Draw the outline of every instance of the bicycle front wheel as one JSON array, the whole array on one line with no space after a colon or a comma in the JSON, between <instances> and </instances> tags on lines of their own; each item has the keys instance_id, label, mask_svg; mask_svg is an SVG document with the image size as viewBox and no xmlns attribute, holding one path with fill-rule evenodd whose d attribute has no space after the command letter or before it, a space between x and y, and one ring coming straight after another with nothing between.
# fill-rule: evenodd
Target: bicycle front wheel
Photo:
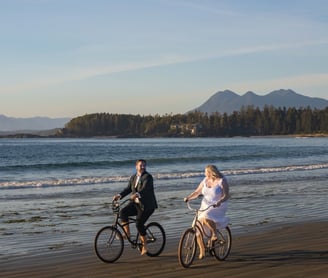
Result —
<instances>
[{"instance_id":1,"label":"bicycle front wheel","mask_svg":"<svg viewBox=\"0 0 328 278\"><path fill-rule=\"evenodd\" d=\"M94 249L96 254L100 260L106 263L112 263L119 259L122 254L124 246L123 239L121 232L116 228L112 226L106 226L98 231L95 238L94 243Z\"/></svg>"},{"instance_id":2,"label":"bicycle front wheel","mask_svg":"<svg viewBox=\"0 0 328 278\"><path fill-rule=\"evenodd\" d=\"M166 236L165 232L163 228L159 223L155 222L152 222L146 225L146 230L147 250L148 248L147 254L148 256L153 257L157 256L161 254L165 246L166 242ZM138 237L140 240L140 236L138 233Z\"/></svg>"},{"instance_id":3,"label":"bicycle front wheel","mask_svg":"<svg viewBox=\"0 0 328 278\"><path fill-rule=\"evenodd\" d=\"M194 229L190 228L189 227L182 235L179 243L178 252L178 257L180 265L184 267L184 268L188 268L192 263L195 257L196 252L197 248L197 244L196 233Z\"/></svg>"},{"instance_id":4,"label":"bicycle front wheel","mask_svg":"<svg viewBox=\"0 0 328 278\"><path fill-rule=\"evenodd\" d=\"M217 234L218 238L218 240L214 243L214 247L213 249L215 258L222 261L226 259L230 252L231 248L232 240L230 228L227 226L226 228L218 230Z\"/></svg>"}]
</instances>

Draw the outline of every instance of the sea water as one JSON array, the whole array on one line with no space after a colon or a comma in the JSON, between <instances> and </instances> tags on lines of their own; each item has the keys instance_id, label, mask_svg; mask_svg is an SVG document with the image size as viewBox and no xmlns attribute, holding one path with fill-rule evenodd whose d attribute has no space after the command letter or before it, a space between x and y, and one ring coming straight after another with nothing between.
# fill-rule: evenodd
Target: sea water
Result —
<instances>
[{"instance_id":1,"label":"sea water","mask_svg":"<svg viewBox=\"0 0 328 278\"><path fill-rule=\"evenodd\" d=\"M0 259L21 255L37 254L89 244L92 249L92 243L97 230L113 221L111 209L111 200L113 195L119 192L127 185L129 176L135 172L135 161L140 158L147 159L147 169L153 176L159 207L150 220L161 222L168 237L179 237L181 232L191 225L193 215L186 206L182 199L192 192L204 177L204 168L209 164L215 164L228 179L231 197L227 214L229 218L233 235L250 232L258 232L273 225L304 221L319 221L328 220L327 184L328 176L328 138L262 137L264 138L202 138L184 139L180 138L122 139L103 138L89 139L0 139Z\"/></svg>"}]
</instances>

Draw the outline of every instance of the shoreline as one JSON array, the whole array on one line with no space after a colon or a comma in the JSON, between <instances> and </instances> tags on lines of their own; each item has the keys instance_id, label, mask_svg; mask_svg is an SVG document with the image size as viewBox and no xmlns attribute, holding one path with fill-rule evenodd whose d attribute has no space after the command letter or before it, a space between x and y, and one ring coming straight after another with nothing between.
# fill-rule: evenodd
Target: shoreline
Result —
<instances>
[{"instance_id":1,"label":"shoreline","mask_svg":"<svg viewBox=\"0 0 328 278\"><path fill-rule=\"evenodd\" d=\"M30 132L12 132L14 133L4 131L0 131L0 139L34 139L32 138L41 139L141 139L164 138L168 139L171 138L181 138L185 139L189 138L193 139L202 138L240 138L238 137L245 138L328 138L328 133L315 133L295 134L273 135L248 135L240 136L242 135L228 136L221 136L217 137L205 136L200 137L194 136L158 136L160 137L154 136L123 136L115 135L109 136L111 135L79 136L66 136L50 134L49 136L41 134L48 131L39 131L28 133Z\"/></svg>"},{"instance_id":2,"label":"shoreline","mask_svg":"<svg viewBox=\"0 0 328 278\"><path fill-rule=\"evenodd\" d=\"M44 254L36 254L26 257L19 257L11 258L1 261L0 276L5 277L96 277L205 277L211 275L222 275L232 277L326 277L328 270L328 237L328 221L321 222L311 222L284 224L251 234L232 235L232 250L226 261L221 262L208 255L202 260L195 259L193 265L186 270L178 264L177 250L180 234L175 234L167 239L166 247L161 255L153 258L140 255L137 250L131 249L129 245L125 244L123 254L119 260L112 264L106 264L100 261L93 252L93 238L86 244L60 251L48 252Z\"/></svg>"}]
</instances>

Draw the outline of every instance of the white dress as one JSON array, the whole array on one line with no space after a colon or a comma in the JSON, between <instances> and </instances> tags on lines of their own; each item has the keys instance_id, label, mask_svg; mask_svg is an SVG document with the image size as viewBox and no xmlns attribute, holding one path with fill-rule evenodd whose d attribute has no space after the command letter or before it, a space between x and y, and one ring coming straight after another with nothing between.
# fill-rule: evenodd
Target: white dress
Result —
<instances>
[{"instance_id":1,"label":"white dress","mask_svg":"<svg viewBox=\"0 0 328 278\"><path fill-rule=\"evenodd\" d=\"M205 211L199 213L199 220L206 218L211 220L216 223L217 229L225 228L229 222L229 218L225 216L227 210L228 204L226 200L218 207L212 207ZM206 185L206 177L202 182L203 186L202 191L203 197L200 209L204 209L213 204L217 203L221 198L223 194L222 182L225 177L222 178L218 184L211 188Z\"/></svg>"}]
</instances>

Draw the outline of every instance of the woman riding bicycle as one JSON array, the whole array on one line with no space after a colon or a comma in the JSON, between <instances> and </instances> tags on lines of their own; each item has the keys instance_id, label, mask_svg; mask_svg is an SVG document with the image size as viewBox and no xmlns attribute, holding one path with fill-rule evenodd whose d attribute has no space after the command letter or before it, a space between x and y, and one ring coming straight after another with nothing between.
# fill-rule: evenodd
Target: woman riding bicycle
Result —
<instances>
[{"instance_id":1,"label":"woman riding bicycle","mask_svg":"<svg viewBox=\"0 0 328 278\"><path fill-rule=\"evenodd\" d=\"M193 192L184 199L185 202L197 198L202 193L203 197L201 205L201 210L206 208L211 205L215 204L207 210L200 212L198 218L205 228L207 227L209 229L211 236L211 241L213 242L217 240L216 232L217 228L223 228L228 225L229 219L225 215L227 208L227 201L230 197L229 192L229 186L227 180L221 172L217 168L215 165L208 165L205 169L205 177L200 183L194 192ZM199 255L199 259L203 259L205 255L205 247L203 241L200 234L197 234L197 241L200 251Z\"/></svg>"},{"instance_id":2,"label":"woman riding bicycle","mask_svg":"<svg viewBox=\"0 0 328 278\"><path fill-rule=\"evenodd\" d=\"M133 201L121 210L120 215L121 221L125 231L128 237L130 235L130 231L128 223L128 216L136 216L136 225L137 229L140 234L140 238L143 245L141 252L141 256L147 253L147 247L145 223L153 213L157 206L157 201L155 196L153 182L153 176L146 171L146 161L142 159L136 160L136 173L131 176L129 182L127 186L121 193L114 196L112 200L118 200L123 198L131 193L130 199Z\"/></svg>"}]
</instances>

